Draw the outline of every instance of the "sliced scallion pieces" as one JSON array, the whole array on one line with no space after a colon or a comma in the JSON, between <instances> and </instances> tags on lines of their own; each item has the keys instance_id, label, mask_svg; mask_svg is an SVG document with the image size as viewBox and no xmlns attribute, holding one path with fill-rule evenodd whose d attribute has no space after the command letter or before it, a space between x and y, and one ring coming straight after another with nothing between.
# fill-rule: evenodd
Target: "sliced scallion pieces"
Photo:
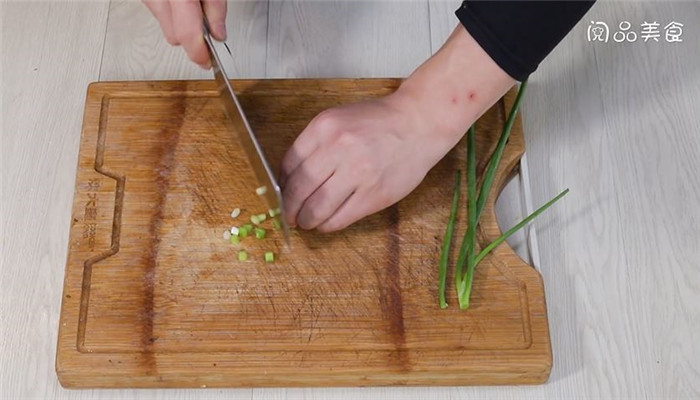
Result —
<instances>
[{"instance_id":1,"label":"sliced scallion pieces","mask_svg":"<svg viewBox=\"0 0 700 400\"><path fill-rule=\"evenodd\" d=\"M244 250L240 250L238 253L238 260L241 261L247 261L248 257L248 253Z\"/></svg>"},{"instance_id":2,"label":"sliced scallion pieces","mask_svg":"<svg viewBox=\"0 0 700 400\"><path fill-rule=\"evenodd\" d=\"M275 258L273 252L269 252L269 251L264 254L264 260L268 263L273 263Z\"/></svg>"},{"instance_id":3,"label":"sliced scallion pieces","mask_svg":"<svg viewBox=\"0 0 700 400\"><path fill-rule=\"evenodd\" d=\"M279 230L282 228L281 224L279 220L275 218L274 217L271 221L274 230Z\"/></svg>"},{"instance_id":4,"label":"sliced scallion pieces","mask_svg":"<svg viewBox=\"0 0 700 400\"><path fill-rule=\"evenodd\" d=\"M265 238L266 234L266 230L261 228L255 228L254 232L257 239L261 239Z\"/></svg>"},{"instance_id":5,"label":"sliced scallion pieces","mask_svg":"<svg viewBox=\"0 0 700 400\"><path fill-rule=\"evenodd\" d=\"M240 228L239 229L239 234L236 236L238 236L242 239L247 237L249 232L253 229L249 229L245 226L244 226Z\"/></svg>"}]
</instances>

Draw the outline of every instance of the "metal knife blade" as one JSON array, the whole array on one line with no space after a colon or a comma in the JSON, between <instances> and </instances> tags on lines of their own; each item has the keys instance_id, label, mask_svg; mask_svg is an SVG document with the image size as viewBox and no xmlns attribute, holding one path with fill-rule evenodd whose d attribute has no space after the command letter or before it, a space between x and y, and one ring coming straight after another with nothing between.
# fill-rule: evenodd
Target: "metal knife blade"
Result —
<instances>
[{"instance_id":1,"label":"metal knife blade","mask_svg":"<svg viewBox=\"0 0 700 400\"><path fill-rule=\"evenodd\" d=\"M281 190L265 157L261 147L252 129L236 96L216 50L212 39L208 22L205 15L203 23L205 41L209 50L210 58L220 98L224 107L233 132L239 141L245 153L258 181L258 188L264 188L265 192L261 195L266 201L270 210L279 210L279 217L281 221L285 243L289 246L289 229L285 218Z\"/></svg>"}]
</instances>

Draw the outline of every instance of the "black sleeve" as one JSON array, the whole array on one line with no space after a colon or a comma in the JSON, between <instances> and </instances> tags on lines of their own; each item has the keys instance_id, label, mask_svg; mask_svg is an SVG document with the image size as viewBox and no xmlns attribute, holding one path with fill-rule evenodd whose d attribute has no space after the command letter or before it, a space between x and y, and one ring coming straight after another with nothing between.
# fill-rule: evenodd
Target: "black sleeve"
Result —
<instances>
[{"instance_id":1,"label":"black sleeve","mask_svg":"<svg viewBox=\"0 0 700 400\"><path fill-rule=\"evenodd\" d=\"M528 75L535 71L540 63L567 34L592 6L595 0L551 1L514 1L466 0L456 12L457 17L469 33L502 69L512 77L519 81L526 79Z\"/></svg>"}]
</instances>

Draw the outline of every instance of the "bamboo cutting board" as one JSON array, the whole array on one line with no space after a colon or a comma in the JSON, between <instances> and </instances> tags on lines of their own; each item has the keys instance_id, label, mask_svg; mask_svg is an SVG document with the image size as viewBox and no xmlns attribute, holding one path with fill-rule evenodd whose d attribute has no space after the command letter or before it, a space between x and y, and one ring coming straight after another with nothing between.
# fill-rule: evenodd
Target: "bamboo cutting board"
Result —
<instances>
[{"instance_id":1,"label":"bamboo cutting board","mask_svg":"<svg viewBox=\"0 0 700 400\"><path fill-rule=\"evenodd\" d=\"M552 362L542 278L504 243L477 267L471 306L467 312L458 310L453 281L449 276L448 309L442 311L437 304L437 264L450 205L455 169L464 169L465 149L462 143L449 153L407 199L336 234L293 231L290 251L283 248L281 236L272 232L267 240L248 238L238 247L223 240L221 232L237 222L230 218L232 208L264 212L243 153L226 130L225 115L213 81L95 83L89 86L83 124L58 341L56 370L64 387L201 387L529 384L547 381ZM240 99L272 165L278 165L286 149L315 114L331 106L385 95L393 91L401 81L389 79L347 80L250 80L233 82ZM499 234L492 204L524 151L521 122L517 120L479 230L479 242L483 246ZM515 95L512 91L477 123L477 150L482 171ZM262 253L273 249L278 257L274 264L263 263ZM248 262L237 261L239 247L251 253ZM463 222L455 237L461 238Z\"/></svg>"}]
</instances>

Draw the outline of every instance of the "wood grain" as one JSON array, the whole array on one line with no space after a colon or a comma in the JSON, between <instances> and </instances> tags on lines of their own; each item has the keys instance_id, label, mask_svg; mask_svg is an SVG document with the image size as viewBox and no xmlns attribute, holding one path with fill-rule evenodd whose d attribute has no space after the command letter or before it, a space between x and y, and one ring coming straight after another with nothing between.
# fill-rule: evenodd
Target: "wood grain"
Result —
<instances>
[{"instance_id":1,"label":"wood grain","mask_svg":"<svg viewBox=\"0 0 700 400\"><path fill-rule=\"evenodd\" d=\"M140 1L128 0L120 0L110 2L109 18L106 32L104 53L100 76L100 80L143 80L166 79L211 79L211 71L203 70L190 61L182 48L170 46L163 37L158 22ZM222 62L231 76L242 78L264 77L266 58L267 18L267 1L237 1L228 1L227 28L228 37L226 41L235 57L223 57ZM220 54L227 54L222 46Z\"/></svg>"},{"instance_id":2,"label":"wood grain","mask_svg":"<svg viewBox=\"0 0 700 400\"><path fill-rule=\"evenodd\" d=\"M408 0L399 3L392 1L271 1L269 7L268 57L266 75L270 78L345 77L406 77L430 55L427 1Z\"/></svg>"},{"instance_id":3,"label":"wood grain","mask_svg":"<svg viewBox=\"0 0 700 400\"><path fill-rule=\"evenodd\" d=\"M66 2L51 6L46 2L0 2L2 21L2 214L1 268L2 288L1 389L2 397L48 399L217 399L414 399L439 398L521 399L562 398L700 398L699 357L694 335L700 328L697 305L697 246L700 236L693 228L700 218L692 200L699 197L692 180L671 179L645 181L659 175L646 173L655 164L665 173L686 174L698 169L696 151L698 145L697 108L699 52L695 51L700 20L696 1L597 3L580 25L554 51L533 76L524 103L525 133L536 205L567 185L575 189L561 204L544 215L538 225L553 341L554 365L549 384L532 387L463 388L283 389L226 390L63 390L54 373L55 335L67 239L85 84L96 79L101 64L104 78L124 80L137 78L106 46L103 63L101 57L106 2ZM647 20L684 22L684 44L593 46L585 41L587 18L614 23L627 19L635 25ZM157 58L133 68L141 78L193 79L185 60L168 72ZM343 73L348 77L385 73L362 48ZM304 41L335 34L337 25L325 23L324 30L305 30ZM600 152L622 136L629 149L621 156ZM290 56L280 60L276 69L305 71L297 66L305 61ZM138 14L112 14L106 33L126 24L117 18L140 18ZM160 32L154 29L141 33L152 43L164 43ZM387 36L375 35L376 47L383 48ZM658 205L664 213L642 213ZM612 272L625 278L605 282ZM253 77L265 76L263 70L250 72ZM610 171L615 171L617 182L611 182ZM91 21L89 25L73 22L78 19ZM452 19L451 4L444 15ZM344 24L343 14L332 17ZM652 141L654 134L667 141ZM643 134L639 145L632 139ZM28 191L19 193L23 181Z\"/></svg>"},{"instance_id":4,"label":"wood grain","mask_svg":"<svg viewBox=\"0 0 700 400\"><path fill-rule=\"evenodd\" d=\"M333 386L540 383L546 380L552 363L541 277L504 245L478 267L470 311L439 310L436 299L437 265L452 189L444 184L464 163L464 151L455 150L430 172L422 185L401 203L333 235L294 231L290 249L284 249L280 234L261 242L251 238L234 247L220 236L232 224L229 211L238 205L250 214L261 207L244 153L231 139L213 81L177 82L111 83L91 85L86 106L67 265L57 360L58 377L66 387ZM399 80L258 80L233 83L272 165L277 165L299 131L316 113L332 104L357 101L391 93ZM480 229L482 247L500 235L493 211L494 198L523 152L521 125L516 123ZM478 122L481 169L503 126L505 103L500 103ZM262 262L262 252L271 249L279 256L274 266ZM235 262L240 247L251 253L250 263ZM456 305L455 292L450 290L449 301Z\"/></svg>"},{"instance_id":5,"label":"wood grain","mask_svg":"<svg viewBox=\"0 0 700 400\"><path fill-rule=\"evenodd\" d=\"M700 348L690 332L700 329L700 288L698 281L699 210L688 200L700 198L700 181L696 173L700 168L700 121L697 116L700 82L698 53L688 50L699 48L700 6L693 2L651 3L640 6L630 3L602 3L595 6L585 21L606 21L611 25L626 20L637 25L646 20L667 23L674 20L686 23L683 43L650 42L594 44L585 42L586 22L576 27L568 44L557 49L533 77L524 109L530 166L537 174L532 183L537 203L564 187L571 187L570 199L537 222L544 275L547 289L552 324L555 361L553 393L557 397L571 397L583 391L592 397L608 398L619 397L697 398L700 394Z\"/></svg>"},{"instance_id":6,"label":"wood grain","mask_svg":"<svg viewBox=\"0 0 700 400\"><path fill-rule=\"evenodd\" d=\"M62 269L66 254L65 237L74 183L82 113L86 85L98 77L104 30L107 16L107 3L75 3L71 4L5 2L2 6L2 168L2 233L0 241L1 272L0 335L2 359L0 385L3 398L50 398L56 395L58 388L52 364L56 347L54 331L58 323ZM67 43L81 43L70 52L63 51Z\"/></svg>"}]
</instances>

